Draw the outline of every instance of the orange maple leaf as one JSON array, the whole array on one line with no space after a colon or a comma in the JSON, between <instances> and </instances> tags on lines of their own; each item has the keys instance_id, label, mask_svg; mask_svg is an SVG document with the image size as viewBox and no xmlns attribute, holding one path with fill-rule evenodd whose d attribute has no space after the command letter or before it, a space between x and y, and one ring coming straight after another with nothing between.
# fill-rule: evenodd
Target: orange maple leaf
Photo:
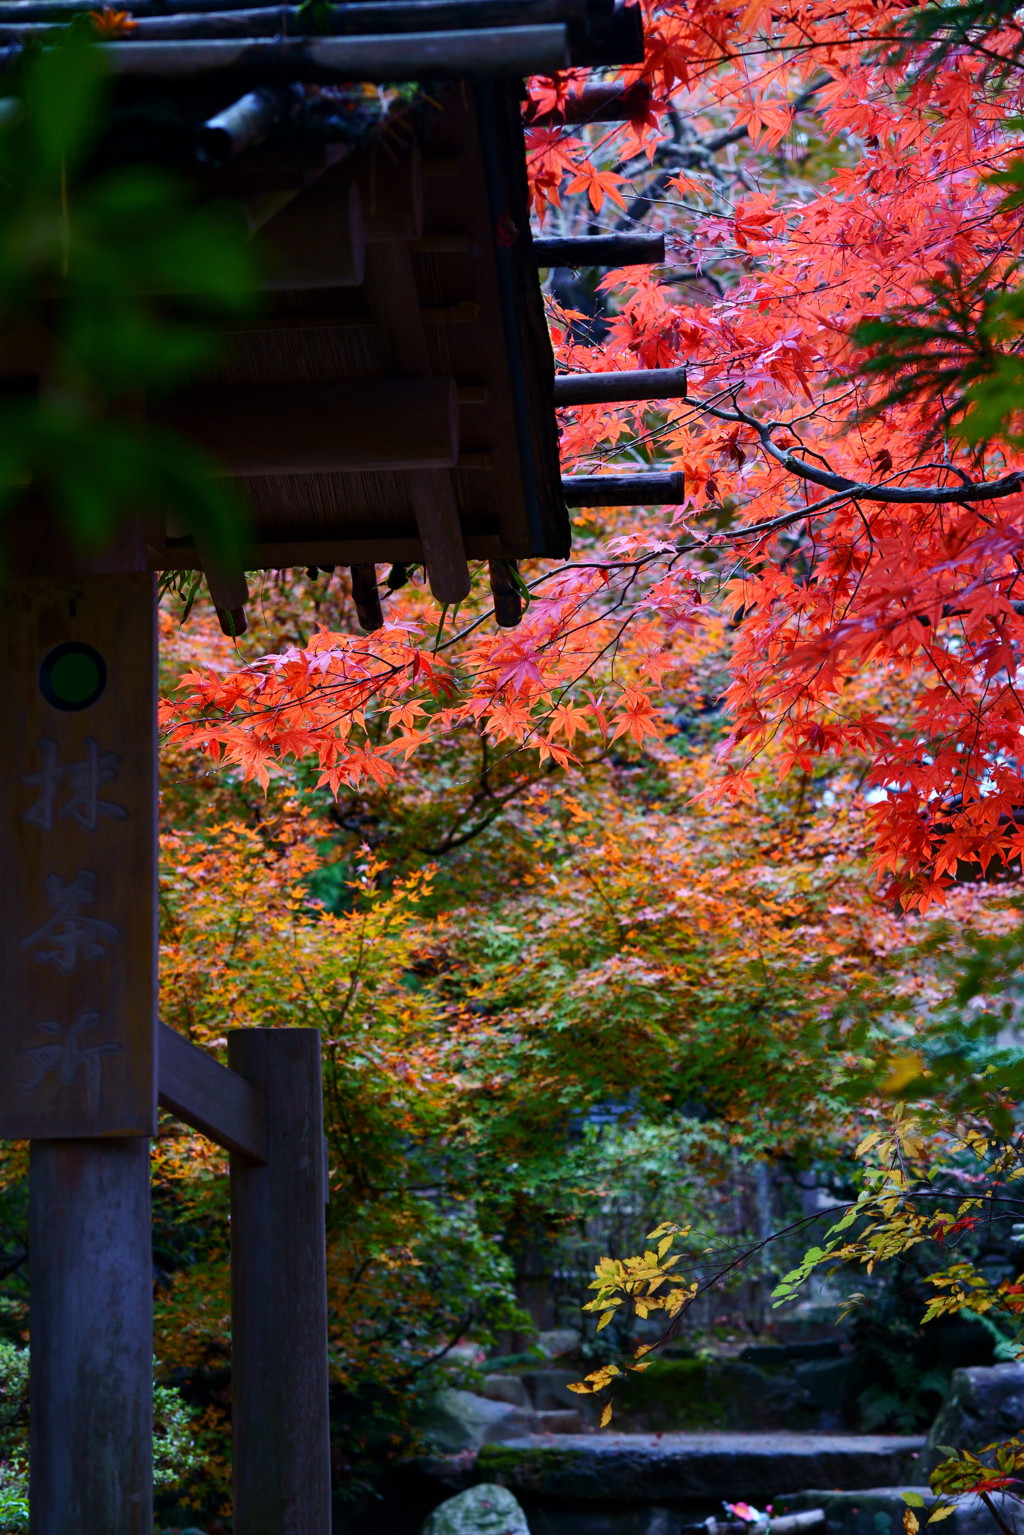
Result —
<instances>
[{"instance_id":1,"label":"orange maple leaf","mask_svg":"<svg viewBox=\"0 0 1024 1535\"><path fill-rule=\"evenodd\" d=\"M127 36L136 31L139 25L129 10L122 10L107 6L98 11L89 11L89 16L99 37L105 39L113 39Z\"/></svg>"}]
</instances>

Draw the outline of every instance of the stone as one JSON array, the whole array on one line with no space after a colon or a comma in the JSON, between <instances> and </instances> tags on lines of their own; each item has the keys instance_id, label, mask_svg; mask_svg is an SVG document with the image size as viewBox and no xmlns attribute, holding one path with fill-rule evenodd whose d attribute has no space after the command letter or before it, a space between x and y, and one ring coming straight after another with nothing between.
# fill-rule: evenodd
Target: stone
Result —
<instances>
[{"instance_id":1,"label":"stone","mask_svg":"<svg viewBox=\"0 0 1024 1535\"><path fill-rule=\"evenodd\" d=\"M842 1353L842 1342L839 1337L788 1343L754 1344L745 1346L738 1355L739 1360L763 1368L789 1368L796 1362L817 1361L836 1358Z\"/></svg>"},{"instance_id":2,"label":"stone","mask_svg":"<svg viewBox=\"0 0 1024 1535\"><path fill-rule=\"evenodd\" d=\"M537 1346L550 1360L575 1353L580 1346L580 1336L574 1329L551 1329L537 1333Z\"/></svg>"},{"instance_id":3,"label":"stone","mask_svg":"<svg viewBox=\"0 0 1024 1535\"><path fill-rule=\"evenodd\" d=\"M744 1499L760 1507L778 1495L816 1485L850 1490L900 1484L905 1480L925 1440L898 1436L776 1433L666 1434L610 1434L515 1439L482 1445L473 1474L506 1486L528 1504L570 1503L656 1505L719 1507L722 1500Z\"/></svg>"},{"instance_id":4,"label":"stone","mask_svg":"<svg viewBox=\"0 0 1024 1535\"><path fill-rule=\"evenodd\" d=\"M806 1392L816 1407L834 1412L838 1425L844 1405L851 1394L854 1378L855 1362L852 1356L814 1359L797 1365L794 1374L797 1385Z\"/></svg>"},{"instance_id":5,"label":"stone","mask_svg":"<svg viewBox=\"0 0 1024 1535\"><path fill-rule=\"evenodd\" d=\"M525 1408L531 1407L531 1401L525 1380L521 1375L495 1373L483 1375L479 1390L481 1395L492 1401L498 1401Z\"/></svg>"},{"instance_id":6,"label":"stone","mask_svg":"<svg viewBox=\"0 0 1024 1535\"><path fill-rule=\"evenodd\" d=\"M776 1498L773 1503L773 1514L779 1515L812 1508L823 1508L828 1522L829 1535L903 1535L903 1517L907 1506L902 1497L903 1492L917 1493L923 1500L924 1508L915 1508L923 1533L927 1513L936 1501L935 1495L925 1486L881 1487L852 1492L838 1492L831 1490L810 1491ZM944 1523L930 1527L954 1535L999 1535L989 1511L979 1497L971 1496L959 1501L954 1512ZM1013 1501L997 1495L996 1504L1013 1527Z\"/></svg>"},{"instance_id":7,"label":"stone","mask_svg":"<svg viewBox=\"0 0 1024 1535\"><path fill-rule=\"evenodd\" d=\"M582 1412L577 1408L538 1411L534 1413L534 1431L538 1433L571 1434L578 1434L583 1432L585 1426Z\"/></svg>"},{"instance_id":8,"label":"stone","mask_svg":"<svg viewBox=\"0 0 1024 1535\"><path fill-rule=\"evenodd\" d=\"M449 1388L438 1393L431 1402L425 1426L425 1436L433 1451L445 1455L478 1450L483 1445L516 1438L529 1433L532 1427L531 1414L522 1408L503 1401L494 1401L472 1392Z\"/></svg>"},{"instance_id":9,"label":"stone","mask_svg":"<svg viewBox=\"0 0 1024 1535\"><path fill-rule=\"evenodd\" d=\"M569 1385L579 1381L586 1368L581 1370L557 1369L542 1369L526 1371L521 1377L534 1407L542 1411L573 1408L580 1409L581 1398L567 1389Z\"/></svg>"},{"instance_id":10,"label":"stone","mask_svg":"<svg viewBox=\"0 0 1024 1535\"><path fill-rule=\"evenodd\" d=\"M642 1433L729 1431L738 1432L806 1429L810 1431L842 1427L838 1422L821 1423L822 1409L791 1374L766 1372L737 1360L657 1359L647 1373L630 1375L616 1396L616 1421L621 1428Z\"/></svg>"},{"instance_id":11,"label":"stone","mask_svg":"<svg viewBox=\"0 0 1024 1535\"><path fill-rule=\"evenodd\" d=\"M932 1425L919 1467L923 1480L927 1480L933 1470L946 1456L940 1445L978 1452L988 1445L1013 1436L1024 1429L1024 1364L1005 1363L987 1367L960 1368L953 1372L949 1392Z\"/></svg>"},{"instance_id":12,"label":"stone","mask_svg":"<svg viewBox=\"0 0 1024 1535\"><path fill-rule=\"evenodd\" d=\"M513 1495L500 1485L485 1483L475 1486L447 1500L434 1510L423 1525L421 1535L530 1535L524 1512Z\"/></svg>"}]
</instances>

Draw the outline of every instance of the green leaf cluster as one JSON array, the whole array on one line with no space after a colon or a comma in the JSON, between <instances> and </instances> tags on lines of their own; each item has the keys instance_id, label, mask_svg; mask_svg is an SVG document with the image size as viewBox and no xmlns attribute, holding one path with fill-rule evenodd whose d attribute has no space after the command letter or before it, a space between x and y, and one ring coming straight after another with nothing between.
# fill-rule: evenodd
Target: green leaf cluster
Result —
<instances>
[{"instance_id":1,"label":"green leaf cluster","mask_svg":"<svg viewBox=\"0 0 1024 1535\"><path fill-rule=\"evenodd\" d=\"M240 516L202 453L143 418L142 403L181 386L211 360L214 318L250 307L256 279L239 222L217 207L198 208L186 185L156 168L112 164L100 137L108 120L109 86L100 50L82 30L71 28L53 45L31 53L22 63L0 121L0 328L12 358L31 358L39 386L11 384L0 397L0 519L8 522L45 506L84 550L106 543L128 516L172 513L223 556L237 540Z\"/></svg>"}]
</instances>

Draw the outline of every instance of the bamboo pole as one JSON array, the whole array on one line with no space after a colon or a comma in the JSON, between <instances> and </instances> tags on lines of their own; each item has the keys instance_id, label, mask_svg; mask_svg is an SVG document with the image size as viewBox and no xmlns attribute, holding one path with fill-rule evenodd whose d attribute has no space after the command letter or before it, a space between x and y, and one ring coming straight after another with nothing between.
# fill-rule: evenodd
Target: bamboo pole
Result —
<instances>
[{"instance_id":1,"label":"bamboo pole","mask_svg":"<svg viewBox=\"0 0 1024 1535\"><path fill-rule=\"evenodd\" d=\"M618 370L596 373L560 374L554 379L554 401L559 407L600 403L662 401L687 399L687 372L685 367L664 369Z\"/></svg>"},{"instance_id":2,"label":"bamboo pole","mask_svg":"<svg viewBox=\"0 0 1024 1535\"><path fill-rule=\"evenodd\" d=\"M568 97L561 111L540 112L526 119L526 128L607 122L620 122L644 115L650 109L651 95L649 86L642 81L628 86L603 84L585 85L581 92Z\"/></svg>"},{"instance_id":3,"label":"bamboo pole","mask_svg":"<svg viewBox=\"0 0 1024 1535\"><path fill-rule=\"evenodd\" d=\"M230 77L268 77L280 80L341 81L354 79L393 80L488 77L517 78L534 73L554 73L571 63L565 25L512 26L497 30L459 30L348 37L289 37L193 40L175 42L119 41L98 44L115 76L173 78L220 74Z\"/></svg>"},{"instance_id":4,"label":"bamboo pole","mask_svg":"<svg viewBox=\"0 0 1024 1535\"><path fill-rule=\"evenodd\" d=\"M204 123L197 137L197 156L203 163L213 166L222 166L244 151L262 143L276 127L290 116L299 99L294 87L267 87L246 94L227 108Z\"/></svg>"},{"instance_id":5,"label":"bamboo pole","mask_svg":"<svg viewBox=\"0 0 1024 1535\"><path fill-rule=\"evenodd\" d=\"M686 497L683 472L649 472L621 475L580 475L562 476L562 488L567 507L625 506L638 505L681 505Z\"/></svg>"},{"instance_id":6,"label":"bamboo pole","mask_svg":"<svg viewBox=\"0 0 1024 1535\"><path fill-rule=\"evenodd\" d=\"M601 0L511 0L405 0L399 5L392 0L361 0L358 4L333 6L323 21L323 35L352 35L382 33L408 33L586 21L613 9ZM234 7L229 0L134 0L130 11L139 31L133 35L150 37L194 35L186 30L207 18L225 30L218 35L226 36L237 23L245 28L243 35L303 35L309 27L297 4ZM23 34L34 28L47 30L82 13L82 0L43 0L43 4L20 1L16 4L0 4L0 24ZM162 30L170 23L186 25L185 33Z\"/></svg>"},{"instance_id":7,"label":"bamboo pole","mask_svg":"<svg viewBox=\"0 0 1024 1535\"><path fill-rule=\"evenodd\" d=\"M640 264L663 264L666 259L664 233L621 234L569 237L533 238L533 251L539 267L613 267Z\"/></svg>"}]
</instances>

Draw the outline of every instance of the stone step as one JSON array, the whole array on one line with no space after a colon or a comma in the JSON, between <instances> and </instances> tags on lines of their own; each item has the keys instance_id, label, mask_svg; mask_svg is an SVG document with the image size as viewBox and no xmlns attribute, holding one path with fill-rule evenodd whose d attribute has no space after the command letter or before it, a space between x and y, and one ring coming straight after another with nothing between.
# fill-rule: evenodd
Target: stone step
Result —
<instances>
[{"instance_id":1,"label":"stone step","mask_svg":"<svg viewBox=\"0 0 1024 1535\"><path fill-rule=\"evenodd\" d=\"M778 1433L669 1433L654 1435L610 1433L523 1437L482 1445L467 1481L499 1482L527 1504L665 1504L720 1513L720 1502L744 1500L761 1507L777 1495L815 1488L854 1490L914 1482L914 1461L924 1447L923 1437Z\"/></svg>"},{"instance_id":2,"label":"stone step","mask_svg":"<svg viewBox=\"0 0 1024 1535\"><path fill-rule=\"evenodd\" d=\"M783 1513L819 1508L824 1512L827 1522L827 1535L903 1535L906 1504L902 1496L904 1492L914 1493L919 1501L915 1511L924 1532L929 1512L938 1500L926 1484L912 1487L884 1487L842 1492L814 1490L778 1498L774 1509ZM959 1499L951 1516L940 1526L945 1535L998 1535L998 1528L991 1511L978 1496L971 1495ZM1013 1496L998 1492L992 1495L993 1503L1011 1529L1015 1529L1020 1506Z\"/></svg>"}]
</instances>

